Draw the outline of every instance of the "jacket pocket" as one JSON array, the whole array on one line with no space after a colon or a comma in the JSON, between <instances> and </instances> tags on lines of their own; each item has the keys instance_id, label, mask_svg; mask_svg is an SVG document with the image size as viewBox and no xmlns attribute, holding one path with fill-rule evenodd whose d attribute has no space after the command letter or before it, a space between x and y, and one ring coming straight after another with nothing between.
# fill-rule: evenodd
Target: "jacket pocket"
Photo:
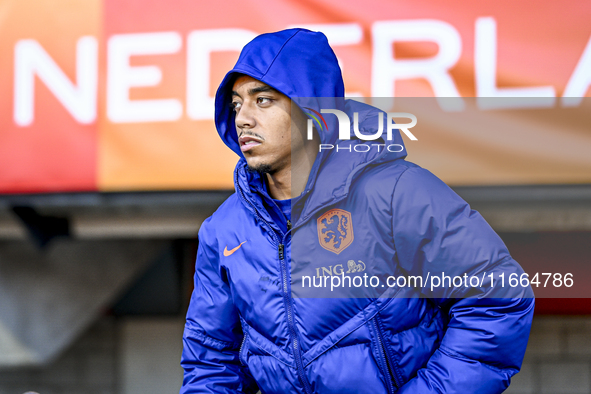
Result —
<instances>
[{"instance_id":1,"label":"jacket pocket","mask_svg":"<svg viewBox=\"0 0 591 394\"><path fill-rule=\"evenodd\" d=\"M385 338L381 320L377 314L371 321L375 332L377 352L380 358L379 363L383 373L388 378L391 387L388 387L389 391L392 392L401 387L401 375L397 364L390 354L389 348L389 344Z\"/></svg>"}]
</instances>

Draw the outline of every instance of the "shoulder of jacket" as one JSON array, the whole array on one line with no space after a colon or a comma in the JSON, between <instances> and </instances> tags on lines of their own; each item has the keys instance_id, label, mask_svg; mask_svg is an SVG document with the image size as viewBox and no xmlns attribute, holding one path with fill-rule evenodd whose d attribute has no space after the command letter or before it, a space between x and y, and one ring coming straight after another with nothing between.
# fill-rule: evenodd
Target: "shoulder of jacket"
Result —
<instances>
[{"instance_id":1,"label":"shoulder of jacket","mask_svg":"<svg viewBox=\"0 0 591 394\"><path fill-rule=\"evenodd\" d=\"M214 212L211 216L212 221L217 221L225 219L226 215L231 214L237 210L242 208L242 203L239 198L236 192L235 192L229 196Z\"/></svg>"},{"instance_id":2,"label":"shoulder of jacket","mask_svg":"<svg viewBox=\"0 0 591 394\"><path fill-rule=\"evenodd\" d=\"M449 188L442 180L430 171L418 165L411 162L404 161L403 165L403 170L398 177L398 181L404 177L404 184L408 186L424 187L423 186L429 187L435 185L435 184Z\"/></svg>"},{"instance_id":3,"label":"shoulder of jacket","mask_svg":"<svg viewBox=\"0 0 591 394\"><path fill-rule=\"evenodd\" d=\"M236 193L233 193L214 211L212 215L207 218L201 225L199 232L199 237L205 236L206 232L208 234L215 233L220 227L227 226L227 218L235 215L239 210L244 209L243 206Z\"/></svg>"},{"instance_id":4,"label":"shoulder of jacket","mask_svg":"<svg viewBox=\"0 0 591 394\"><path fill-rule=\"evenodd\" d=\"M373 194L375 198L388 198L388 195L393 200L402 194L414 193L425 194L436 193L455 194L442 180L428 170L414 163L401 159L395 161L368 167L361 175L356 185L361 188L368 196Z\"/></svg>"},{"instance_id":5,"label":"shoulder of jacket","mask_svg":"<svg viewBox=\"0 0 591 394\"><path fill-rule=\"evenodd\" d=\"M367 166L359 177L369 183L374 183L376 182L381 184L385 182L388 184L396 183L401 176L409 170L427 171L421 167L411 162L409 162L403 159L399 159L394 161L380 164Z\"/></svg>"},{"instance_id":6,"label":"shoulder of jacket","mask_svg":"<svg viewBox=\"0 0 591 394\"><path fill-rule=\"evenodd\" d=\"M428 170L413 163L408 163L406 169L399 176L394 187L392 199L394 204L397 201L406 201L406 203L416 207L424 206L428 206L432 209L441 209L445 210L454 209L459 209L469 204L448 185L444 181Z\"/></svg>"}]
</instances>

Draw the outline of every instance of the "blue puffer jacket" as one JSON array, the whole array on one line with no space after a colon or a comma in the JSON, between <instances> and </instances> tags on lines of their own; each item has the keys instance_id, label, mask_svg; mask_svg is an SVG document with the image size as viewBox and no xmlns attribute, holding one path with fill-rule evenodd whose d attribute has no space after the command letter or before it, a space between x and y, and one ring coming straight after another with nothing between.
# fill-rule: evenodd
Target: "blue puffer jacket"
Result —
<instances>
[{"instance_id":1,"label":"blue puffer jacket","mask_svg":"<svg viewBox=\"0 0 591 394\"><path fill-rule=\"evenodd\" d=\"M342 151L326 150L317 156L304 193L292 203L293 230L285 233L268 212L274 206L259 175L248 172L238 144L228 91L235 73L246 74L264 82L293 99L327 97L316 102L316 110L331 105L350 114L359 113L359 130L372 134L382 113L371 106L342 99L345 90L336 59L323 34L294 29L258 37L245 47L234 69L223 80L216 97L216 123L221 139L241 157L234 174L236 192L200 227L194 291L187 316L181 365L186 370L181 393L224 393L257 392L257 385L263 393L501 393L509 384L511 376L519 371L529 334L534 304L531 288L519 288L510 293L498 289L498 275L522 274L522 270L484 219L433 174L405 160L406 152L372 149L364 153L343 150L364 142L356 139L337 141L336 116L324 115L328 127L319 127L322 143L340 145ZM412 287L383 287L387 276L465 275L484 279L474 287L463 285L431 288L428 281ZM327 278L329 286L334 275L360 277L365 274L379 278L381 285L331 289L309 286L309 278ZM402 137L396 133L391 143L403 145Z\"/></svg>"}]
</instances>

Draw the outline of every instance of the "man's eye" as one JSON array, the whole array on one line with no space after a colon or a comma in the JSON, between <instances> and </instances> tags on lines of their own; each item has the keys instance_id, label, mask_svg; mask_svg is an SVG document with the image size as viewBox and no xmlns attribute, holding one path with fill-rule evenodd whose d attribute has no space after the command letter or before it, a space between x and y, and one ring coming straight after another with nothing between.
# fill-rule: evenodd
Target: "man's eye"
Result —
<instances>
[{"instance_id":1,"label":"man's eye","mask_svg":"<svg viewBox=\"0 0 591 394\"><path fill-rule=\"evenodd\" d=\"M232 109L237 113L241 106L241 103L237 102L232 102L231 105Z\"/></svg>"},{"instance_id":2,"label":"man's eye","mask_svg":"<svg viewBox=\"0 0 591 394\"><path fill-rule=\"evenodd\" d=\"M269 104L272 100L272 99L265 97L258 97L257 99L257 103L260 104Z\"/></svg>"}]
</instances>

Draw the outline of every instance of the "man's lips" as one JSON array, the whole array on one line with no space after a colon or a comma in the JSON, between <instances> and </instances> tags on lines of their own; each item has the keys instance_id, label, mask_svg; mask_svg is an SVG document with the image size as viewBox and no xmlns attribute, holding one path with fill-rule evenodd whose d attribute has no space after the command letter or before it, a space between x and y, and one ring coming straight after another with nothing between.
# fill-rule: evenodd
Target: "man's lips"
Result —
<instances>
[{"instance_id":1,"label":"man's lips","mask_svg":"<svg viewBox=\"0 0 591 394\"><path fill-rule=\"evenodd\" d=\"M250 136L240 136L239 139L240 148L242 152L245 152L261 144L263 142L262 141L254 137Z\"/></svg>"}]
</instances>

